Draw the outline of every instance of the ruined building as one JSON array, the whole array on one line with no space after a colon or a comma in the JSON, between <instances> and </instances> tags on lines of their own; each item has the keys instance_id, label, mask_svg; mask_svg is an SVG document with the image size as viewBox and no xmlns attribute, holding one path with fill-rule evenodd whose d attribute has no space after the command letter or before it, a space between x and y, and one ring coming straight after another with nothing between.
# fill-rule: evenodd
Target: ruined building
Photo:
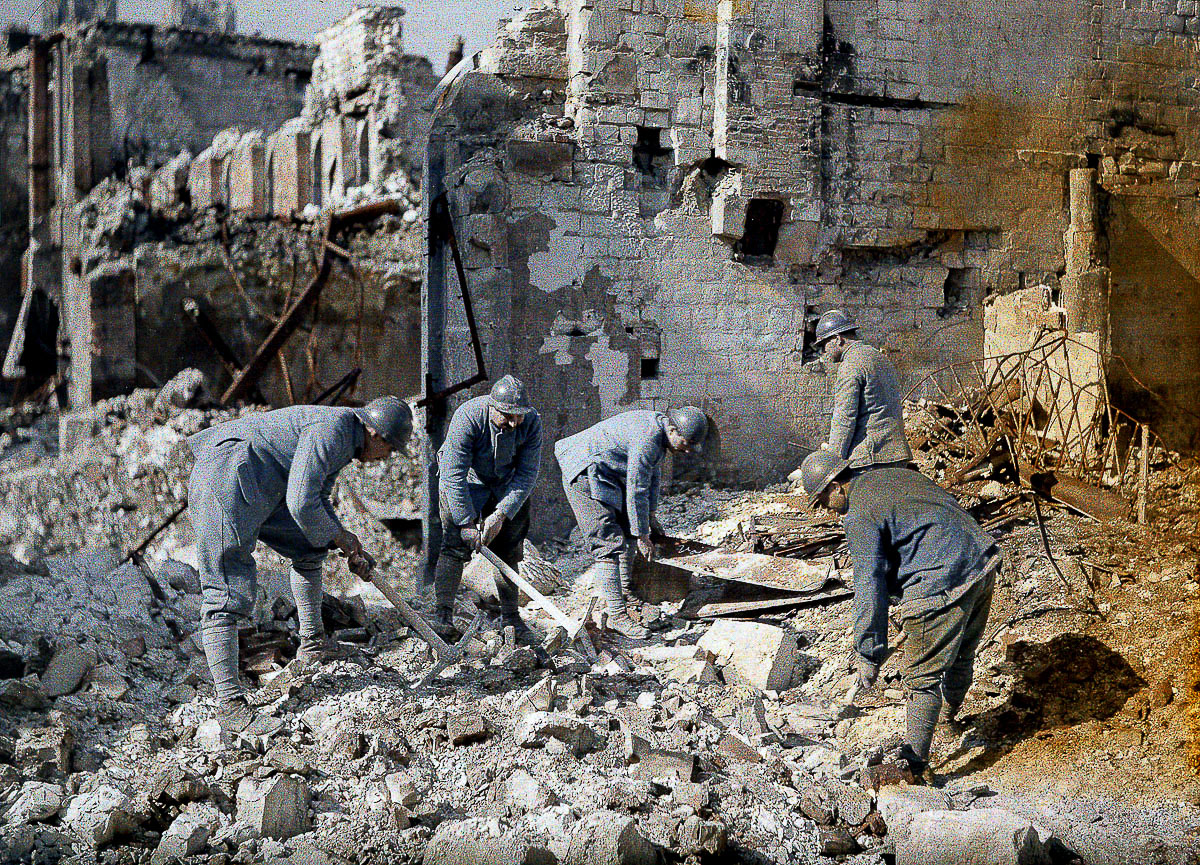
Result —
<instances>
[{"instance_id":1,"label":"ruined building","mask_svg":"<svg viewBox=\"0 0 1200 865\"><path fill-rule=\"evenodd\" d=\"M783 477L827 432L827 371L809 361L807 331L818 312L841 305L859 317L862 335L891 355L908 387L986 350L1029 344L1031 315L1117 357L1106 371L1115 401L1154 425L1176 448L1195 443L1200 421L1184 410L1200 396L1200 248L1196 243L1200 93L1196 4L1166 0L1029 3L937 3L925 1L565 0L531 6L442 86L431 139L426 193L431 211L447 206L461 253L488 372L510 370L529 381L552 439L626 408L700 403L715 421L721 440L695 469L720 482L759 483ZM425 295L427 371L437 387L474 373L472 346L445 231L432 219ZM562 497L552 482L543 495Z\"/></svg>"},{"instance_id":2,"label":"ruined building","mask_svg":"<svg viewBox=\"0 0 1200 865\"><path fill-rule=\"evenodd\" d=\"M402 9L391 7L362 8L319 37L320 48L229 34L233 9L223 4L176 3L167 17L183 26L165 27L97 21L32 39L8 64L27 78L29 209L24 291L5 286L5 298L32 298L9 346L6 374L41 382L54 358L37 355L61 315L58 349L72 409L86 409L95 399L168 378L185 365L199 366L221 391L277 323L279 314L323 266L322 216L370 197L391 194L389 224L375 234L360 269L336 266L304 326L311 338L297 348L298 394L286 369L259 389L273 402L314 397L322 388L315 367L323 354L322 375L338 378L341 338L328 330L312 332L318 318L354 343L345 353L346 364L369 368L363 386L392 389L396 375L415 391L419 263L415 188L429 116L419 109L437 81L427 60L402 53ZM414 351L396 353L382 337L407 332ZM40 376L21 366L41 360Z\"/></svg>"}]
</instances>

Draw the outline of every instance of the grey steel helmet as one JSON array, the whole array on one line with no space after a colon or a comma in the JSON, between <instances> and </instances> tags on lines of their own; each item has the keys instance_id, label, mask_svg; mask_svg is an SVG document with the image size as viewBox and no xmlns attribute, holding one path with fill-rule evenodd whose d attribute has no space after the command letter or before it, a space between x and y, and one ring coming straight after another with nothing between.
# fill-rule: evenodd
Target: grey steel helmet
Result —
<instances>
[{"instance_id":1,"label":"grey steel helmet","mask_svg":"<svg viewBox=\"0 0 1200 865\"><path fill-rule=\"evenodd\" d=\"M669 421L676 429L689 443L693 452L702 453L702 443L707 434L708 424L707 417L699 408L692 406L686 406L681 408L673 409L668 412Z\"/></svg>"},{"instance_id":2,"label":"grey steel helmet","mask_svg":"<svg viewBox=\"0 0 1200 865\"><path fill-rule=\"evenodd\" d=\"M831 450L821 448L812 452L801 463L801 482L808 499L808 506L813 508L819 496L849 465L849 461L842 458Z\"/></svg>"},{"instance_id":3,"label":"grey steel helmet","mask_svg":"<svg viewBox=\"0 0 1200 865\"><path fill-rule=\"evenodd\" d=\"M507 373L492 388L489 395L490 404L502 413L512 415L525 415L533 410L524 383L512 375Z\"/></svg>"},{"instance_id":4,"label":"grey steel helmet","mask_svg":"<svg viewBox=\"0 0 1200 865\"><path fill-rule=\"evenodd\" d=\"M832 309L822 314L818 320L816 327L814 340L817 346L821 345L828 339L838 334L856 330L857 325L854 319L845 311L838 309Z\"/></svg>"},{"instance_id":5,"label":"grey steel helmet","mask_svg":"<svg viewBox=\"0 0 1200 865\"><path fill-rule=\"evenodd\" d=\"M389 395L377 398L361 408L355 410L357 415L366 426L385 440L395 449L402 449L410 438L413 426L411 410L407 404L396 396Z\"/></svg>"}]
</instances>

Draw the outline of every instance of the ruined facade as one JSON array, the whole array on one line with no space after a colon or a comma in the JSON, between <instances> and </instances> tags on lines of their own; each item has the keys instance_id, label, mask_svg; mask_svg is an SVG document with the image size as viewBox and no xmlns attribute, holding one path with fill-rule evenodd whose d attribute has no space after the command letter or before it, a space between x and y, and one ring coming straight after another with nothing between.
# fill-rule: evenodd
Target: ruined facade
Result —
<instances>
[{"instance_id":1,"label":"ruined facade","mask_svg":"<svg viewBox=\"0 0 1200 865\"><path fill-rule=\"evenodd\" d=\"M202 369L219 395L322 268L325 216L370 202L387 204L366 232L338 235L339 263L331 267L313 303L293 323L308 336L292 340L253 394L276 404L312 399L340 376L360 366L359 394L417 390L419 165L429 117L422 107L436 81L429 61L402 53L402 10L389 6L358 10L319 37L319 49L203 31L98 23L64 35L62 42L32 41L21 70L32 70L37 111L29 109L30 154L41 153L44 139L53 158L29 174L36 195L26 256L29 294L61 301L60 347L71 408L84 411L96 399L165 380L187 365ZM59 66L65 63L80 86L58 99ZM34 341L11 340L10 369ZM55 321L31 321L24 330L44 336ZM55 125L60 111L75 119Z\"/></svg>"},{"instance_id":2,"label":"ruined facade","mask_svg":"<svg viewBox=\"0 0 1200 865\"><path fill-rule=\"evenodd\" d=\"M1181 447L1194 442L1198 423L1169 405L1193 405L1200 394L1200 290L1196 225L1200 22L1193 4L1159 0L1019 4L998 15L993 4L912 2L695 2L691 0L565 0L526 9L445 90L431 141L429 193L445 191L465 263L490 369L525 376L547 418L547 437L559 438L623 408L700 403L716 422L720 440L700 468L720 482L757 483L780 477L827 434L827 371L809 360L806 331L821 310L843 306L859 317L861 335L890 354L907 386L985 350L984 308L992 298L1018 291L1044 292L1070 333L1121 356L1109 371L1114 393ZM427 363L437 382L452 383L472 372L472 359L450 254L436 234L429 244ZM550 481L542 486L553 505L561 495Z\"/></svg>"}]
</instances>

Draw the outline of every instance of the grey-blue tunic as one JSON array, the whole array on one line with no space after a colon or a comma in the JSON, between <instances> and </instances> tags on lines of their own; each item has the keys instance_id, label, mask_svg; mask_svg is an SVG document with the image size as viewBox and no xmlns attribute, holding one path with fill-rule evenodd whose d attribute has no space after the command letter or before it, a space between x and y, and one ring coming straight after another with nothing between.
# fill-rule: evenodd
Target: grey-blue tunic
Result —
<instances>
[{"instance_id":1,"label":"grey-blue tunic","mask_svg":"<svg viewBox=\"0 0 1200 865\"><path fill-rule=\"evenodd\" d=\"M668 450L666 431L667 415L651 410L632 410L612 416L555 444L555 454L562 471L564 485L568 485L584 473L588 474L591 497L627 515L630 530L639 537L650 535L650 517L657 505L660 483L661 463Z\"/></svg>"},{"instance_id":2,"label":"grey-blue tunic","mask_svg":"<svg viewBox=\"0 0 1200 865\"><path fill-rule=\"evenodd\" d=\"M852 468L864 468L882 464L907 462L913 458L905 435L901 392L893 365L880 351L863 342L855 342L846 348L838 370L834 391L834 404L829 441L830 449L849 461Z\"/></svg>"},{"instance_id":3,"label":"grey-blue tunic","mask_svg":"<svg viewBox=\"0 0 1200 865\"><path fill-rule=\"evenodd\" d=\"M454 412L438 456L440 497L454 524L461 527L474 525L480 518L484 508L492 498L497 502L496 508L511 522L529 498L540 471L541 449L541 420L535 409L529 412L515 429L499 430L489 419L490 397L484 395L468 400Z\"/></svg>"},{"instance_id":4,"label":"grey-blue tunic","mask_svg":"<svg viewBox=\"0 0 1200 865\"><path fill-rule=\"evenodd\" d=\"M353 408L314 406L295 406L245 417L201 431L188 439L196 460L189 482L189 513L194 527L203 591L203 616L222 614L245 617L252 613L256 584L253 550L259 539L291 561L299 573L317 574L332 542L343 527L329 500L336 477L365 443L365 428Z\"/></svg>"}]
</instances>

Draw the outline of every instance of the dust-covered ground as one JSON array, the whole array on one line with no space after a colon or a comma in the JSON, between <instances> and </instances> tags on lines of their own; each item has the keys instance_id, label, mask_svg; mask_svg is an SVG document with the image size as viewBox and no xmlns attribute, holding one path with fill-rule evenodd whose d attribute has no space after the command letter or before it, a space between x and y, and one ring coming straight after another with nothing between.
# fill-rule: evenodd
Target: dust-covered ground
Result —
<instances>
[{"instance_id":1,"label":"dust-covered ground","mask_svg":"<svg viewBox=\"0 0 1200 865\"><path fill-rule=\"evenodd\" d=\"M694 576L689 593L639 608L655 632L640 644L588 626L597 654L564 638L546 613L529 603L524 615L547 639L544 651L508 644L492 615L486 571L474 564L458 612L464 630L481 604L489 615L461 661L421 688L431 654L373 589L330 558L325 616L347 657L317 669L298 669L285 562L260 547L260 595L253 628L243 633L243 664L254 701L271 721L265 733L231 739L219 730L198 638L199 592L187 513L149 543L143 565L121 561L182 503L190 461L185 436L230 414L191 407L193 398L140 392L97 405L91 443L59 455L52 414L10 410L0 428L0 862L463 862L846 861L951 862L998 843L995 861L1196 862L1200 793L1194 779L1199 471L1182 463L1153 474L1151 526L1104 525L1042 503L1051 562L1029 500L1013 500L995 531L1006 556L963 728L942 727L935 745L933 791L900 784L883 769L862 773L886 740L904 727L897 654L856 710L840 706L850 683L850 603L845 600L763 614L733 626L691 617L698 600L721 599L722 581ZM350 466L338 484L338 510L380 560L381 573L426 609L411 528L419 510L415 450L382 466ZM668 534L730 548L750 548L755 524L784 521L795 535L826 533L837 524L800 512L800 498L783 487L757 493L695 487L672 492L659 510ZM532 549L523 571L571 617L582 617L590 596L586 559L576 536ZM992 484L963 499L968 508L1003 503L1018 491ZM735 646L704 640L710 629L733 628Z\"/></svg>"}]
</instances>

